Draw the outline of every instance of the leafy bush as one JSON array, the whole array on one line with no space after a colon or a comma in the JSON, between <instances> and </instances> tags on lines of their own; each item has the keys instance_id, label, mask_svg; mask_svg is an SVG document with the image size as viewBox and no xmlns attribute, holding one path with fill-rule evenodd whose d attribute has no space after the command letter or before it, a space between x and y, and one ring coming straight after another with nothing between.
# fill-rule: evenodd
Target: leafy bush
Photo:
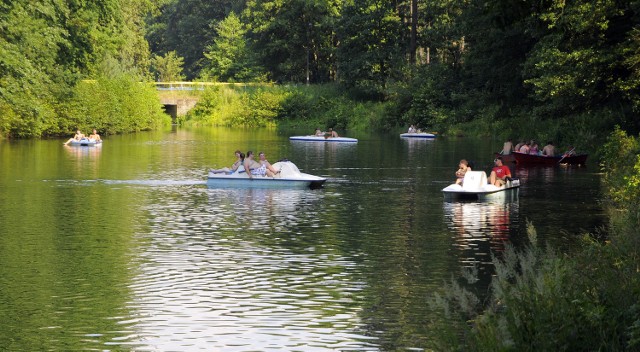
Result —
<instances>
[{"instance_id":1,"label":"leafy bush","mask_svg":"<svg viewBox=\"0 0 640 352\"><path fill-rule=\"evenodd\" d=\"M560 256L551 250L542 249L535 242L535 230L529 223L530 244L520 251L508 246L501 259L494 258L495 274L491 287L492 291L486 307L482 310L479 298L465 288L455 283L447 285L442 295L437 295L431 303L445 314L449 328L438 328L436 347L442 350L480 351L617 351L631 349L638 346L640 310L637 305L637 293L640 288L640 281L634 270L636 264L628 260L620 261L623 257L616 247L602 245L585 236L585 249L574 257ZM632 259L638 260L636 247ZM458 333L453 332L451 327L457 327Z\"/></svg>"},{"instance_id":2,"label":"leafy bush","mask_svg":"<svg viewBox=\"0 0 640 352\"><path fill-rule=\"evenodd\" d=\"M60 119L61 130L67 130L68 134L77 128L87 131L94 128L105 134L113 134L155 129L159 127L170 123L170 117L163 112L155 87L151 85L137 82L132 78L124 75L116 78L101 78L95 81L80 81L74 90L74 95L70 102L69 114L66 119Z\"/></svg>"},{"instance_id":3,"label":"leafy bush","mask_svg":"<svg viewBox=\"0 0 640 352\"><path fill-rule=\"evenodd\" d=\"M629 136L617 126L603 147L601 167L604 173L604 182L608 185L610 198L618 206L623 205L631 207L640 205L640 144L636 138Z\"/></svg>"}]
</instances>

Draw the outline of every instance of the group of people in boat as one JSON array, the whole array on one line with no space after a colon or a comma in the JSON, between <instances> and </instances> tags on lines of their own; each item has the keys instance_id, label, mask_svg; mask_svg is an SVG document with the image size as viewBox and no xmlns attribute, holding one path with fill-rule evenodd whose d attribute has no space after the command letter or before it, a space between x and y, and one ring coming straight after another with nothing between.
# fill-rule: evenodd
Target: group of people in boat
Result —
<instances>
[{"instance_id":1,"label":"group of people in boat","mask_svg":"<svg viewBox=\"0 0 640 352\"><path fill-rule=\"evenodd\" d=\"M331 138L335 138L339 137L338 133L331 128L327 129L329 130L325 132L322 131L318 128L317 127L314 133L314 136L318 137Z\"/></svg>"},{"instance_id":2,"label":"group of people in boat","mask_svg":"<svg viewBox=\"0 0 640 352\"><path fill-rule=\"evenodd\" d=\"M230 168L226 167L219 169L210 169L210 172L214 173L227 174L234 173L240 169L240 172L245 171L250 178L257 177L273 177L281 172L280 170L276 170L266 158L265 152L260 151L258 154L259 160L254 160L254 151L247 151L246 155L239 150L234 151L236 160Z\"/></svg>"},{"instance_id":3,"label":"group of people in boat","mask_svg":"<svg viewBox=\"0 0 640 352\"><path fill-rule=\"evenodd\" d=\"M412 124L412 125L408 128L407 133L422 133L422 131L421 129L416 127L416 126Z\"/></svg>"},{"instance_id":4,"label":"group of people in boat","mask_svg":"<svg viewBox=\"0 0 640 352\"><path fill-rule=\"evenodd\" d=\"M76 132L76 134L64 143L62 144L67 145L73 141L77 141L80 142L82 141L97 142L101 141L101 138L96 129L93 129L91 134L88 137L83 134L79 128Z\"/></svg>"},{"instance_id":5,"label":"group of people in boat","mask_svg":"<svg viewBox=\"0 0 640 352\"><path fill-rule=\"evenodd\" d=\"M503 162L502 157L497 157L494 161L494 167L493 167L489 177L488 183L495 186L499 187L504 186L507 182L512 176L511 172L508 166L504 165ZM459 163L458 169L455 173L456 179L455 183L462 186L464 180L464 176L467 172L472 170L470 163L466 159L462 159Z\"/></svg>"},{"instance_id":6,"label":"group of people in boat","mask_svg":"<svg viewBox=\"0 0 640 352\"><path fill-rule=\"evenodd\" d=\"M515 152L525 154L545 156L553 157L557 155L556 153L556 149L552 141L547 141L547 142L542 149L540 149L538 143L532 139L529 141L522 140L518 143L514 145L511 138L504 143L502 151L501 150L500 154L505 155L509 155ZM573 146L569 146L566 152L561 155L564 156L568 156L575 155L575 149Z\"/></svg>"}]
</instances>

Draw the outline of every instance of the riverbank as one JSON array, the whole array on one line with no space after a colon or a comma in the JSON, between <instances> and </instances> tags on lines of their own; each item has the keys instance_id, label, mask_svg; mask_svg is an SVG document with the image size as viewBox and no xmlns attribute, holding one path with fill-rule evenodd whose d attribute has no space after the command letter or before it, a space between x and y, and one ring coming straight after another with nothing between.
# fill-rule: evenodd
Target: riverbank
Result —
<instances>
[{"instance_id":1,"label":"riverbank","mask_svg":"<svg viewBox=\"0 0 640 352\"><path fill-rule=\"evenodd\" d=\"M640 146L638 139L616 128L602 148L604 181L608 202L609 224L600 231L584 235L582 249L569 254L561 253L538 242L536 229L529 223L529 244L522 249L509 248L500 260L493 259L496 274L492 281L490 297L483 301L467 286L455 281L433 299L432 305L442 312L445 323L436 324L433 330L438 331L435 347L442 350L487 351L507 350L518 351L549 351L553 350L580 351L600 350L607 351L628 351L640 348L640 311L637 304L637 298L640 291L640 275L638 268L640 257Z\"/></svg>"}]
</instances>

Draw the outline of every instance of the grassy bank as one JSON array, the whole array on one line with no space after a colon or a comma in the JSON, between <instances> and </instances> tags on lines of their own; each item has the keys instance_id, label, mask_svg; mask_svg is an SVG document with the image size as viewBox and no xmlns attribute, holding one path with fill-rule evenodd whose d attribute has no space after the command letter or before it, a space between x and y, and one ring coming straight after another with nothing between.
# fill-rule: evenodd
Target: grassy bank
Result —
<instances>
[{"instance_id":1,"label":"grassy bank","mask_svg":"<svg viewBox=\"0 0 640 352\"><path fill-rule=\"evenodd\" d=\"M262 86L248 87L227 85L223 86L209 87L204 91L198 104L179 122L185 125L196 126L243 126L252 127L269 126L292 127L318 127L323 129L331 127L340 130L363 130L381 128L386 124L388 103L370 102L360 102L349 99L337 85L291 86Z\"/></svg>"}]
</instances>

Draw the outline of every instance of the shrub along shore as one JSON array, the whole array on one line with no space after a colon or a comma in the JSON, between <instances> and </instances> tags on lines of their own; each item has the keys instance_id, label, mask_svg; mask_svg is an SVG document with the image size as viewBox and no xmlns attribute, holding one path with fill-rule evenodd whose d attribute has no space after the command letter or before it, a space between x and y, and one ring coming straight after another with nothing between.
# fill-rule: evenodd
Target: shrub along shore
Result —
<instances>
[{"instance_id":1,"label":"shrub along shore","mask_svg":"<svg viewBox=\"0 0 640 352\"><path fill-rule=\"evenodd\" d=\"M535 227L528 223L529 244L523 248L508 248L500 259L494 257L495 273L489 296L483 300L472 292L473 275L466 275L471 279L466 283L453 280L430 303L443 314L444 319L434 320L432 328L436 335L433 348L437 350L462 351L631 351L640 350L640 218L640 148L639 139L628 135L619 129L614 129L602 149L602 166L607 206L610 217L609 225L599 233L584 234L581 248L569 254L561 254L537 242Z\"/></svg>"}]
</instances>

